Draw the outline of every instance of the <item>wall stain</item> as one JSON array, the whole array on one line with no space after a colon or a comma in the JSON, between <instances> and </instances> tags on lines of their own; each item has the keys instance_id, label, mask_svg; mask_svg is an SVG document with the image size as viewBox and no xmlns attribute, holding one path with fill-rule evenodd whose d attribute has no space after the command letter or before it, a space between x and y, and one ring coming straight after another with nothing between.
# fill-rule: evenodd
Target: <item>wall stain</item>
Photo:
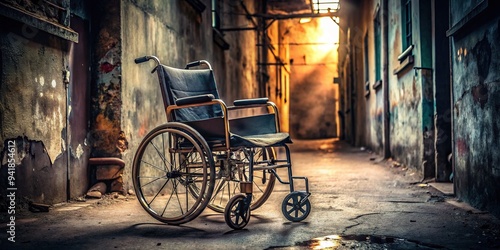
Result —
<instances>
[{"instance_id":1,"label":"wall stain","mask_svg":"<svg viewBox=\"0 0 500 250\"><path fill-rule=\"evenodd\" d=\"M485 105L488 101L488 90L487 85L481 84L478 85L473 87L471 93L472 91L473 98L476 103L480 104L481 108L484 108Z\"/></svg>"},{"instance_id":2,"label":"wall stain","mask_svg":"<svg viewBox=\"0 0 500 250\"><path fill-rule=\"evenodd\" d=\"M488 75L489 73L490 66L491 60L491 46L488 40L487 35L485 32L484 38L476 44L472 50L472 52L475 56L477 61L477 65L479 78L480 83L484 83L484 81Z\"/></svg>"},{"instance_id":3,"label":"wall stain","mask_svg":"<svg viewBox=\"0 0 500 250\"><path fill-rule=\"evenodd\" d=\"M458 140L457 138L456 144L459 155L464 155L468 154L469 150L469 147L467 143L464 139L460 138Z\"/></svg>"}]
</instances>

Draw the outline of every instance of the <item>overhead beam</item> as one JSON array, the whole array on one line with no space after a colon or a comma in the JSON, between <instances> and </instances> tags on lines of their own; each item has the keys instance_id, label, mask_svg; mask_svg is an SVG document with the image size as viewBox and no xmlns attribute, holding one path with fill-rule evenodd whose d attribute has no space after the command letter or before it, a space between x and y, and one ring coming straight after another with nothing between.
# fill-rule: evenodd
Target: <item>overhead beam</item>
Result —
<instances>
[{"instance_id":1,"label":"overhead beam","mask_svg":"<svg viewBox=\"0 0 500 250\"><path fill-rule=\"evenodd\" d=\"M234 31L253 31L258 29L255 27L233 27L231 28L220 28L219 30L223 32Z\"/></svg>"},{"instance_id":2,"label":"overhead beam","mask_svg":"<svg viewBox=\"0 0 500 250\"><path fill-rule=\"evenodd\" d=\"M299 18L309 18L330 17L338 17L338 14L336 10L335 12L319 13L312 13L292 14L288 14L284 15L278 14L253 14L253 16L262 18L266 19L275 20L294 19Z\"/></svg>"}]
</instances>

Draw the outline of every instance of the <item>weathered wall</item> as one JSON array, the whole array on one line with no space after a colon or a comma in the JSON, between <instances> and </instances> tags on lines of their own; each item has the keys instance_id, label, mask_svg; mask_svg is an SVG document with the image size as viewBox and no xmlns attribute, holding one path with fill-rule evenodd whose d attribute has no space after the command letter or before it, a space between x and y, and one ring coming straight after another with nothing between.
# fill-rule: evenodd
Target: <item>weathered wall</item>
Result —
<instances>
[{"instance_id":1,"label":"weathered wall","mask_svg":"<svg viewBox=\"0 0 500 250\"><path fill-rule=\"evenodd\" d=\"M333 84L333 78L338 76L337 69L338 58L337 51L337 45L332 44L338 42L338 36L339 32L338 27L330 18L325 17L323 18L314 18L310 22L301 24L295 19L288 21L288 33L290 45L290 60L291 64L290 83L290 133L292 137L305 139L337 137L337 128L338 124L337 111L338 110L337 103L338 93L337 86Z\"/></svg>"},{"instance_id":2,"label":"weathered wall","mask_svg":"<svg viewBox=\"0 0 500 250\"><path fill-rule=\"evenodd\" d=\"M389 78L390 107L391 153L395 159L408 166L417 167L421 165L422 136L420 124L421 120L421 89L417 78L413 69L413 64L408 66L397 74L393 74L394 70L401 66L398 57L405 48L402 48L401 39L402 28L401 23L401 1L394 0L388 5L395 7L389 9L389 18L392 20L389 27L388 47L392 48L389 52L388 60ZM413 50L411 55L417 54ZM418 25L412 23L414 27Z\"/></svg>"},{"instance_id":3,"label":"weathered wall","mask_svg":"<svg viewBox=\"0 0 500 250\"><path fill-rule=\"evenodd\" d=\"M341 64L346 72L344 74L344 80L340 83L344 93L343 103L344 107L341 113L345 120L345 127L346 139L356 146L362 146L367 147L373 151L381 154L383 150L383 96L382 87L379 81L381 79L376 79L375 57L374 14L377 7L378 1L359 1L358 3L352 2L344 4L341 10L344 14L341 17L349 23L342 27L341 37L345 37L346 41L341 43L341 49L348 48L344 53L348 56L343 56L345 61Z\"/></svg>"},{"instance_id":4,"label":"weathered wall","mask_svg":"<svg viewBox=\"0 0 500 250\"><path fill-rule=\"evenodd\" d=\"M446 181L450 176L450 170L444 156L452 149L454 168L453 177L456 195L475 207L488 210L496 214L500 214L500 197L498 185L500 174L498 151L500 146L499 136L500 122L495 116L500 110L499 96L500 58L500 19L497 11L500 3L492 1L450 1L449 16L441 16L448 11L448 4L440 1L413 1L412 26L414 47L411 51L414 61L405 65L397 59L403 51L401 40L401 3L396 0L389 0L388 54L390 117L390 148L393 158L408 166L421 170L422 177L434 177L439 181ZM344 13L341 25L352 30L362 26L363 31L368 30L368 43L373 45L373 14L379 1L342 1ZM340 47L340 65L342 81L341 102L343 111L348 110L352 107L351 102L352 84L361 84L354 80L356 69L352 68L358 58L356 57L354 39L348 40L348 36L341 33L341 41L348 43L346 48ZM373 97L374 92L370 89L370 95L367 102L371 132L378 132L375 128L381 125L381 115L377 105L383 100ZM450 111L449 96L449 58L447 50L451 52L452 103L454 109ZM368 134L367 145L376 149L380 142L376 134ZM348 116L344 119L346 139L352 140L351 121ZM374 47L368 45L369 65L373 65ZM359 19L353 14L360 10L364 19ZM371 85L374 73L370 71L368 77ZM445 33L451 38L451 49L448 45L449 41ZM446 21L450 16L450 28ZM452 132L449 125L453 121ZM450 145L451 135L454 143Z\"/></svg>"},{"instance_id":5,"label":"weathered wall","mask_svg":"<svg viewBox=\"0 0 500 250\"><path fill-rule=\"evenodd\" d=\"M356 26L351 28L352 43L359 49L354 49L357 64L354 64L358 73L357 80L355 87L356 91L357 107L367 106L365 109L356 109L356 114L361 114L365 118L357 117L360 122L356 123L357 128L366 126L365 139L360 139L364 136L362 132L356 134L354 141L365 142L364 144L356 144L359 146L368 146L373 152L381 153L383 149L383 98L382 87L375 88L377 81L375 74L375 55L374 50L375 46L374 27L373 19L377 1L365 1L362 7L363 15L359 16L360 23ZM365 55L365 47L367 45L368 55ZM368 77L363 73L368 72ZM368 65L368 69L365 69L365 65ZM368 60L367 64L364 60ZM365 120L365 126L363 123Z\"/></svg>"},{"instance_id":6,"label":"weathered wall","mask_svg":"<svg viewBox=\"0 0 500 250\"><path fill-rule=\"evenodd\" d=\"M433 100L432 64L430 22L430 5L421 1L412 2L412 33L414 46L410 54L414 57L414 62L406 66L397 59L403 51L401 40L401 9L400 1L389 1L389 6L394 7L389 9L389 49L389 71L390 105L391 153L395 159L408 166L416 169L424 176L424 171L431 171L432 176L434 172L434 149ZM394 72L397 69L401 69L398 73Z\"/></svg>"},{"instance_id":7,"label":"weathered wall","mask_svg":"<svg viewBox=\"0 0 500 250\"><path fill-rule=\"evenodd\" d=\"M254 32L236 32L228 33L223 37L230 45L230 49L225 51L213 41L213 33L211 23L210 1L205 0L206 10L200 14L196 11L185 1L121 1L121 27L122 31L121 44L121 102L121 128L128 142L128 149L121 154L127 165L125 173L126 180L130 180L130 173L131 165L137 147L145 135L156 126L166 122L165 112L156 75L150 73L154 63L148 63L137 65L133 62L134 58L146 55L156 55L166 65L183 68L188 62L201 59L208 60L213 67L221 98L230 106L235 99L257 97L258 90L256 82L256 40ZM235 27L248 25L248 21L243 17L223 16L222 27ZM221 6L224 12L243 12L239 2L225 1ZM245 1L246 6L252 13L255 7L252 1ZM131 187L131 180L125 184Z\"/></svg>"},{"instance_id":8,"label":"weathered wall","mask_svg":"<svg viewBox=\"0 0 500 250\"><path fill-rule=\"evenodd\" d=\"M7 18L0 17L1 74L0 99L0 135L2 158L2 192L6 191L6 164L4 156L7 140L15 140L17 148L16 165L16 184L18 188L17 197L25 197L36 202L60 202L66 198L66 176L65 133L66 93L63 81L62 71L66 66L68 47L65 41Z\"/></svg>"},{"instance_id":9,"label":"weathered wall","mask_svg":"<svg viewBox=\"0 0 500 250\"><path fill-rule=\"evenodd\" d=\"M381 1L370 1L348 2L342 7L347 14L343 17L348 23L346 27L347 34L342 35L348 38L348 51L342 51L344 59L341 64L345 72L343 76L346 86L342 86L344 94L343 110L346 138L355 145L363 145L380 154L384 153L384 144L389 143L391 156L405 165L421 170L422 176L424 169L434 171L434 150L433 101L432 46L431 41L430 4L420 1L413 1L412 30L414 47L410 54L414 60L407 64L397 59L403 52L401 37L401 1L393 0L388 0L388 11L386 15L381 8ZM390 141L386 142L384 138L384 104L389 101L389 133ZM376 43L375 24L380 21L380 57L377 62L375 43ZM383 51L384 35L384 18L387 18L387 51ZM389 94L388 101L384 99L384 89L387 85ZM383 82L384 70L388 71L387 82ZM382 64L387 52L387 66ZM380 68L377 76L377 63Z\"/></svg>"},{"instance_id":10,"label":"weathered wall","mask_svg":"<svg viewBox=\"0 0 500 250\"><path fill-rule=\"evenodd\" d=\"M479 15L486 18L482 21L471 20L473 28L464 28L459 33L455 33L452 38L452 65L453 97L454 110L453 114L454 146L453 152L454 160L454 180L457 196L478 208L492 211L495 215L500 215L500 189L498 183L500 183L500 158L498 154L500 150L500 120L498 116L500 109L500 20L495 9L491 5L489 9ZM452 1L450 8L452 17L451 22L452 26L459 22L471 8L464 8L459 1ZM489 10L495 14L488 14Z\"/></svg>"}]
</instances>

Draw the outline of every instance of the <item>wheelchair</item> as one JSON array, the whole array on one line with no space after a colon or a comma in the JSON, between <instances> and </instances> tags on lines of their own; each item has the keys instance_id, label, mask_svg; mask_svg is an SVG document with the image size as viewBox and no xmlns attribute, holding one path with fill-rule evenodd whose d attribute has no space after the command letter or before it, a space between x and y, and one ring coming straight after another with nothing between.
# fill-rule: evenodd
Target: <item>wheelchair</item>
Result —
<instances>
[{"instance_id":1,"label":"wheelchair","mask_svg":"<svg viewBox=\"0 0 500 250\"><path fill-rule=\"evenodd\" d=\"M147 134L139 145L133 161L132 176L135 193L142 207L153 217L159 221L169 224L177 225L189 222L199 216L206 207L223 214L226 224L233 229L242 229L249 223L251 211L262 206L272 193L276 180L290 186L290 192L283 201L281 209L285 218L293 222L303 221L309 215L311 208L308 178L293 176L290 153L287 143L291 143L290 134L279 132L278 110L275 104L264 98L236 100L232 106L228 106L220 99L211 65L204 60L188 63L184 69L173 68L161 64L157 56L146 56L135 59L136 65L153 59L156 64L151 73L157 73L164 106L168 122L155 128ZM263 111L256 115L229 117L230 112L242 111L244 109L255 109ZM304 181L306 191L295 191L294 180ZM282 179L278 174L278 168L286 168L289 177ZM285 151L284 157L278 157L277 150Z\"/></svg>"}]
</instances>

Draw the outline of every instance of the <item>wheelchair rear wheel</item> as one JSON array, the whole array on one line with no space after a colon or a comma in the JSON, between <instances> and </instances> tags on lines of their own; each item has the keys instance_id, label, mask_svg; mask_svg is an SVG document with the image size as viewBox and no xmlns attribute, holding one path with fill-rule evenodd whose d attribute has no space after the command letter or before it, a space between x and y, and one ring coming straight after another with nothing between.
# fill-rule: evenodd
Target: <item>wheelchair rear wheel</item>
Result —
<instances>
[{"instance_id":1,"label":"wheelchair rear wheel","mask_svg":"<svg viewBox=\"0 0 500 250\"><path fill-rule=\"evenodd\" d=\"M160 221L171 224L180 224L185 223L197 217L207 205L212 195L215 169L211 151L202 136L190 127L180 123L167 123L156 128L149 133L140 144L134 159L132 174L133 182L136 194L141 205L151 216ZM190 191L194 186L199 191L197 196L191 196Z\"/></svg>"},{"instance_id":2,"label":"wheelchair rear wheel","mask_svg":"<svg viewBox=\"0 0 500 250\"><path fill-rule=\"evenodd\" d=\"M232 169L227 169L227 167L219 166L214 186L214 191L208 207L214 211L223 213L230 199L236 195L242 193L240 189L240 181L249 181L249 154L244 150L254 150L253 158L254 164L252 202L250 208L251 210L255 210L264 204L271 194L275 184L276 178L269 170L260 168L258 167L264 167L272 164L276 156L273 147L264 148L243 149L239 149L232 152L234 153L231 157L229 167Z\"/></svg>"}]
</instances>

